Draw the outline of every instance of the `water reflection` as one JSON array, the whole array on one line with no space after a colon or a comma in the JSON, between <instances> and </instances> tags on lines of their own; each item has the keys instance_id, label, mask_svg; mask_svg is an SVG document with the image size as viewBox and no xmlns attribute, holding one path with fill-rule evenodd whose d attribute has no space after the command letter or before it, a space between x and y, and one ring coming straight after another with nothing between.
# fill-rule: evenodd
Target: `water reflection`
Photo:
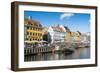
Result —
<instances>
[{"instance_id":1,"label":"water reflection","mask_svg":"<svg viewBox=\"0 0 100 73\"><path fill-rule=\"evenodd\" d=\"M58 60L71 59L85 59L90 58L90 48L79 48L75 50L76 51L71 54L67 54L62 52L63 53L46 53L34 55L29 56L25 56L24 61L41 61L45 60L43 61L50 60Z\"/></svg>"}]
</instances>

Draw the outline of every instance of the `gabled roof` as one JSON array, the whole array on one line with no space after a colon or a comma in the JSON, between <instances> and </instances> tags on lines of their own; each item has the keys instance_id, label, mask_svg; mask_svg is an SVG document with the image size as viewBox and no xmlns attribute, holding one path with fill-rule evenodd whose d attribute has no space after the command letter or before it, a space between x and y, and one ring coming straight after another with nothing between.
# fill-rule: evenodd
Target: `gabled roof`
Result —
<instances>
[{"instance_id":1,"label":"gabled roof","mask_svg":"<svg viewBox=\"0 0 100 73\"><path fill-rule=\"evenodd\" d=\"M40 27L42 27L42 24L41 26L40 22L30 19L24 19L24 25L27 24L35 24Z\"/></svg>"},{"instance_id":2,"label":"gabled roof","mask_svg":"<svg viewBox=\"0 0 100 73\"><path fill-rule=\"evenodd\" d=\"M57 26L52 26L53 30L56 31L60 32L64 32L64 31L61 27Z\"/></svg>"},{"instance_id":3,"label":"gabled roof","mask_svg":"<svg viewBox=\"0 0 100 73\"><path fill-rule=\"evenodd\" d=\"M80 31L76 31L80 34L78 35L81 35L81 32Z\"/></svg>"},{"instance_id":4,"label":"gabled roof","mask_svg":"<svg viewBox=\"0 0 100 73\"><path fill-rule=\"evenodd\" d=\"M64 26L65 30L69 32L71 32L69 28L66 26Z\"/></svg>"}]
</instances>

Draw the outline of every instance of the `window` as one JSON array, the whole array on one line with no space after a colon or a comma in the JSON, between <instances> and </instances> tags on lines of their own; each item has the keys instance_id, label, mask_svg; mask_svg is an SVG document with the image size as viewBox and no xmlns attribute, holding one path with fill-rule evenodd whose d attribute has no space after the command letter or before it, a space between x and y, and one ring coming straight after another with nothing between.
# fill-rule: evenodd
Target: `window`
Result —
<instances>
[{"instance_id":1,"label":"window","mask_svg":"<svg viewBox=\"0 0 100 73\"><path fill-rule=\"evenodd\" d=\"M27 40L28 40L28 38L24 39Z\"/></svg>"},{"instance_id":2,"label":"window","mask_svg":"<svg viewBox=\"0 0 100 73\"><path fill-rule=\"evenodd\" d=\"M27 35L29 35L29 32L27 32Z\"/></svg>"},{"instance_id":3,"label":"window","mask_svg":"<svg viewBox=\"0 0 100 73\"><path fill-rule=\"evenodd\" d=\"M32 32L30 32L30 35L32 35Z\"/></svg>"},{"instance_id":4,"label":"window","mask_svg":"<svg viewBox=\"0 0 100 73\"><path fill-rule=\"evenodd\" d=\"M39 36L40 36L39 32L38 35Z\"/></svg>"},{"instance_id":5,"label":"window","mask_svg":"<svg viewBox=\"0 0 100 73\"><path fill-rule=\"evenodd\" d=\"M32 40L31 38L30 41Z\"/></svg>"},{"instance_id":6,"label":"window","mask_svg":"<svg viewBox=\"0 0 100 73\"><path fill-rule=\"evenodd\" d=\"M27 39L30 40L30 38Z\"/></svg>"},{"instance_id":7,"label":"window","mask_svg":"<svg viewBox=\"0 0 100 73\"><path fill-rule=\"evenodd\" d=\"M37 32L37 27L36 30Z\"/></svg>"},{"instance_id":8,"label":"window","mask_svg":"<svg viewBox=\"0 0 100 73\"><path fill-rule=\"evenodd\" d=\"M32 27L29 28L32 30Z\"/></svg>"},{"instance_id":9,"label":"window","mask_svg":"<svg viewBox=\"0 0 100 73\"><path fill-rule=\"evenodd\" d=\"M29 29L29 27L26 28Z\"/></svg>"},{"instance_id":10,"label":"window","mask_svg":"<svg viewBox=\"0 0 100 73\"><path fill-rule=\"evenodd\" d=\"M42 35L40 32L40 37Z\"/></svg>"},{"instance_id":11,"label":"window","mask_svg":"<svg viewBox=\"0 0 100 73\"><path fill-rule=\"evenodd\" d=\"M28 22L29 25L32 25L31 22Z\"/></svg>"},{"instance_id":12,"label":"window","mask_svg":"<svg viewBox=\"0 0 100 73\"><path fill-rule=\"evenodd\" d=\"M36 22L35 24L34 22L34 26L37 26Z\"/></svg>"}]
</instances>

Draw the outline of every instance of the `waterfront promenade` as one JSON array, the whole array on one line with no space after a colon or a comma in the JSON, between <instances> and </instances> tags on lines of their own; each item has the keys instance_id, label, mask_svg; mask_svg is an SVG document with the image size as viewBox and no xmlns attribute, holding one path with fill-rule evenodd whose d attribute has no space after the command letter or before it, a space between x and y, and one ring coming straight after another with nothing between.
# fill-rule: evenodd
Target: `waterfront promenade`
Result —
<instances>
[{"instance_id":1,"label":"waterfront promenade","mask_svg":"<svg viewBox=\"0 0 100 73\"><path fill-rule=\"evenodd\" d=\"M88 43L89 44L85 43L70 43L72 44L64 43L59 43L55 44L51 44L39 45L35 46L31 44L27 44L24 49L24 55L31 55L43 53L50 53L61 52L70 53L74 52L77 48L82 48L89 47L90 44Z\"/></svg>"}]
</instances>

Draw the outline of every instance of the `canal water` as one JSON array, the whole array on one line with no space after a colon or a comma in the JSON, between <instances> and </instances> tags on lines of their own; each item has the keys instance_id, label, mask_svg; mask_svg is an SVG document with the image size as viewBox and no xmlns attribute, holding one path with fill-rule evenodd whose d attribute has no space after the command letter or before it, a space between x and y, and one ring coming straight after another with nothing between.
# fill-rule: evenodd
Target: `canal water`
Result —
<instances>
[{"instance_id":1,"label":"canal water","mask_svg":"<svg viewBox=\"0 0 100 73\"><path fill-rule=\"evenodd\" d=\"M63 53L49 53L39 54L35 55L25 56L24 60L25 62L30 61L42 61L55 60L65 60L69 59L67 60L74 59L86 59L90 58L90 48L78 48L77 50L76 48L74 52L69 54L65 53L61 52Z\"/></svg>"}]
</instances>

